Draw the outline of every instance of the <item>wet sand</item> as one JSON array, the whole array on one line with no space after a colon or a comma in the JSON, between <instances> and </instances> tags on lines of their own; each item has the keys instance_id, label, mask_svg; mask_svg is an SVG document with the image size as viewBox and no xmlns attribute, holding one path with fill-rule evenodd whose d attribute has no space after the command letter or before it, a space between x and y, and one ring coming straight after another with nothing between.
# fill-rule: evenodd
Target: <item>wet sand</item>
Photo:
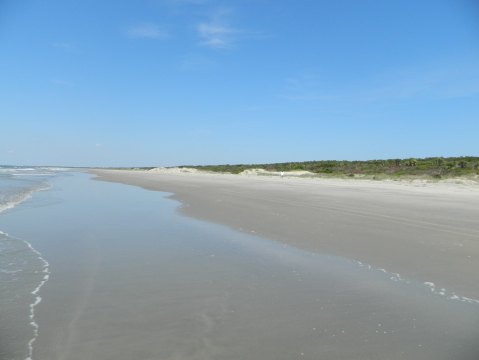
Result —
<instances>
[{"instance_id":1,"label":"wet sand","mask_svg":"<svg viewBox=\"0 0 479 360\"><path fill-rule=\"evenodd\" d=\"M445 288L462 296L479 299L479 186L469 185L380 182L376 181L303 179L207 174L161 174L139 171L93 170L98 179L140 186L147 189L174 193L171 198L181 201L181 213L195 218L224 224L234 229L282 242L302 249L354 259L389 272L398 273L403 277L434 284L435 290Z\"/></svg>"}]
</instances>

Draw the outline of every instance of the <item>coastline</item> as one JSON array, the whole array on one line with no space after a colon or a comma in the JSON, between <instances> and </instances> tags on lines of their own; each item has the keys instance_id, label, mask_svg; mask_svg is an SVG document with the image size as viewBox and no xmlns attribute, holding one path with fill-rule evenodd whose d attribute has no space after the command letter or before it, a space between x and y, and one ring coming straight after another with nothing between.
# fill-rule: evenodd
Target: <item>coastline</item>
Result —
<instances>
[{"instance_id":1,"label":"coastline","mask_svg":"<svg viewBox=\"0 0 479 360\"><path fill-rule=\"evenodd\" d=\"M444 288L455 294L479 300L477 282L479 247L479 187L474 185L449 183L398 182L338 179L323 179L287 178L200 173L160 173L141 171L92 169L88 171L96 175L98 180L134 185L147 189L172 193L171 198L181 202L179 210L182 214L198 219L225 225L235 230L253 234L313 252L344 257L424 283L433 290Z\"/></svg>"},{"instance_id":2,"label":"coastline","mask_svg":"<svg viewBox=\"0 0 479 360\"><path fill-rule=\"evenodd\" d=\"M178 213L178 201L167 199L169 193L144 190L140 187L93 180L90 174L73 174L55 179L52 191L40 192L17 211L8 212L0 220L0 227L22 239L28 239L48 262L35 275L49 281L39 294L43 300L34 313L38 334L30 343L32 327L23 335L17 331L16 339L26 353L21 359L27 358L29 344L33 359L137 358L176 359L235 359L250 358L272 359L317 358L369 360L373 358L408 359L477 359L477 325L479 317L478 303L453 294L431 284L418 283L385 269L326 254L320 247L314 252L283 244L276 239L266 239L253 229L243 227L243 233L210 222L198 221ZM278 225L261 208L284 215L290 207L297 212L317 214L303 196L321 198L327 207L320 212L326 217L333 206L331 198L341 207L341 198L357 198L365 189L328 186L322 195L309 185L279 180L246 178L240 181L237 176L215 177L201 174L195 176L168 178L172 185L183 187L183 210L189 210L196 200L195 211L209 209L211 217L229 203L234 211L257 216L271 232ZM152 188L157 187L158 178L144 175ZM29 305L25 304L16 314L27 318ZM13 327L0 338L4 340L17 328ZM296 203L283 204L294 195ZM279 221L291 225L292 219L284 218ZM343 217L343 213L337 211L328 215ZM237 220L252 220L241 214ZM311 224L301 223L302 227L311 229ZM392 191L383 189L379 193L385 195ZM296 232L301 235L305 230L297 227ZM246 204L237 204L239 196Z\"/></svg>"}]
</instances>

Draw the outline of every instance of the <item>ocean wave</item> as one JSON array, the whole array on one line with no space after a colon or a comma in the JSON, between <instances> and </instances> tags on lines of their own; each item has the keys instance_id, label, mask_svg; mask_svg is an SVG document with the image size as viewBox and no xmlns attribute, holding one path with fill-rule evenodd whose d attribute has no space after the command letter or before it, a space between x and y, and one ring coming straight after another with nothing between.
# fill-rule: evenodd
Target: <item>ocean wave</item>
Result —
<instances>
[{"instance_id":1,"label":"ocean wave","mask_svg":"<svg viewBox=\"0 0 479 360\"><path fill-rule=\"evenodd\" d=\"M20 176L24 177L37 176L52 176L58 173L62 173L67 172L72 170L71 168L55 167L45 167L47 166L39 167L26 167L4 166L0 166L0 175L7 176Z\"/></svg>"},{"instance_id":2,"label":"ocean wave","mask_svg":"<svg viewBox=\"0 0 479 360\"><path fill-rule=\"evenodd\" d=\"M24 175L29 175L33 172L37 171L37 169L31 168L19 168L11 167L6 168L4 167L0 167L0 174L13 175L13 174Z\"/></svg>"},{"instance_id":3,"label":"ocean wave","mask_svg":"<svg viewBox=\"0 0 479 360\"><path fill-rule=\"evenodd\" d=\"M33 173L29 174L19 173L21 174L17 173L13 173L10 175L15 176L48 176L53 175L50 173Z\"/></svg>"},{"instance_id":4,"label":"ocean wave","mask_svg":"<svg viewBox=\"0 0 479 360\"><path fill-rule=\"evenodd\" d=\"M32 194L38 191L42 191L50 189L51 185L47 183L41 183L37 185L14 194L1 201L0 206L0 213L13 208L19 204L31 198Z\"/></svg>"},{"instance_id":5,"label":"ocean wave","mask_svg":"<svg viewBox=\"0 0 479 360\"><path fill-rule=\"evenodd\" d=\"M65 172L73 170L71 169L73 168L63 167L41 167L38 169L45 170L53 172Z\"/></svg>"}]
</instances>

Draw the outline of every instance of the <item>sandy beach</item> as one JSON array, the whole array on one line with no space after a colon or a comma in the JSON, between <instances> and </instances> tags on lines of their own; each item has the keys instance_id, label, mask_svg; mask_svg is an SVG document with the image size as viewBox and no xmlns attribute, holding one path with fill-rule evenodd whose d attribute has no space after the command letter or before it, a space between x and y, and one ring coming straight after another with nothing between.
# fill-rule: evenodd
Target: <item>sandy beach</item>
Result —
<instances>
[{"instance_id":1,"label":"sandy beach","mask_svg":"<svg viewBox=\"0 0 479 360\"><path fill-rule=\"evenodd\" d=\"M2 317L0 324L0 359L67 360L99 359L224 360L318 360L478 360L479 304L476 300L475 274L477 194L472 186L401 184L329 180L200 174L171 174L124 171L95 171L104 181L93 181L95 174L70 173L53 177L48 190L35 192L30 199L1 215L2 246L15 246L6 258L24 264L21 273L10 267L3 270ZM48 279L39 287L48 262ZM25 301L17 301L19 290Z\"/></svg>"},{"instance_id":2,"label":"sandy beach","mask_svg":"<svg viewBox=\"0 0 479 360\"><path fill-rule=\"evenodd\" d=\"M310 251L344 257L424 283L439 293L443 288L460 296L479 300L479 288L476 283L479 267L479 185L451 182L440 183L350 180L346 179L312 179L285 177L248 176L202 173L130 171L114 170L91 170L101 180L135 185L148 189L172 193L171 198L181 201L180 213L193 217L226 225L236 230L257 235Z\"/></svg>"}]
</instances>

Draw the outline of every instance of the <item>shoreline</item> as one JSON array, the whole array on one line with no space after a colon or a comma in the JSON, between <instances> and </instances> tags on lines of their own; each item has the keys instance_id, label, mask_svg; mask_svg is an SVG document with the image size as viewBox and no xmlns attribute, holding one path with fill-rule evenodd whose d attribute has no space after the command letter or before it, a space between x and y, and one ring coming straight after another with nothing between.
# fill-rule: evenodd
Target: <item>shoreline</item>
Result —
<instances>
[{"instance_id":1,"label":"shoreline","mask_svg":"<svg viewBox=\"0 0 479 360\"><path fill-rule=\"evenodd\" d=\"M146 189L172 193L169 197L181 202L178 211L184 215L206 221L225 225L235 230L256 235L290 245L304 250L349 258L424 283L434 283L437 289L444 288L465 297L479 299L477 284L479 239L479 188L472 185L408 183L377 181L327 179L279 178L201 173L157 173L145 171L100 170L94 169L88 171L98 177L94 179L138 186Z\"/></svg>"},{"instance_id":2,"label":"shoreline","mask_svg":"<svg viewBox=\"0 0 479 360\"><path fill-rule=\"evenodd\" d=\"M31 205L5 215L2 227L22 239L29 239L48 262L48 270L37 275L50 278L45 289L41 287L42 304L35 309L34 320L40 328L31 345L34 359L98 358L113 357L120 359L144 358L245 358L280 359L328 357L332 359L386 357L397 359L476 359L478 302L463 297L465 293L442 289L443 283L424 284L391 272L391 268L370 267L369 263L326 255L325 246L354 245L344 236L356 228L350 224L357 216L354 206L366 194L376 193L361 213L367 224L374 224L373 205L390 204L389 196L408 204L423 191L418 189L400 196L389 188L378 190L342 184L312 184L299 181L206 176L169 176L145 174L103 174L118 182L141 184L145 187L169 189L170 193L146 191L140 187L93 180L92 174L76 174L55 179L53 187L61 192L40 192ZM316 252L304 251L305 231L316 231L329 223L333 227L349 225L329 240L327 227L311 238ZM262 235L254 219L270 234L286 225L297 235L284 241ZM212 224L224 215L223 221L239 221L250 227L241 229L245 234ZM200 222L179 214L179 210L185 214L208 216L210 222ZM365 249L371 250L371 241L357 237ZM23 350L31 336L21 337ZM347 205L351 213L340 210ZM178 207L180 195L184 205ZM325 221L318 225L322 215Z\"/></svg>"}]
</instances>

